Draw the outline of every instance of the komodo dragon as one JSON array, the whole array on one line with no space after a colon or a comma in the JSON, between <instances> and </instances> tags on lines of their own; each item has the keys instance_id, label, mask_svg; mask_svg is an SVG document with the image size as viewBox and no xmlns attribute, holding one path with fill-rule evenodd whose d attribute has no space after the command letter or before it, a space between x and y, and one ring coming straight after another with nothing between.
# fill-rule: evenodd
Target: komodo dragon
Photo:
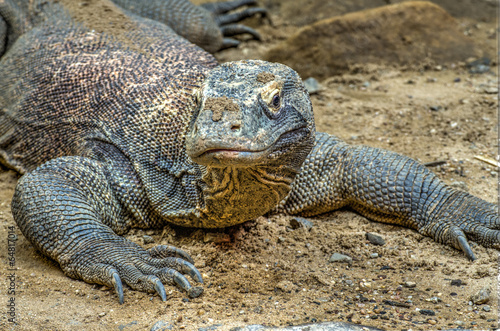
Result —
<instances>
[{"instance_id":1,"label":"komodo dragon","mask_svg":"<svg viewBox=\"0 0 500 331\"><path fill-rule=\"evenodd\" d=\"M192 40L211 52L236 43L223 36L255 31L234 22L261 9L248 9L241 14L226 13L250 1L198 7L186 1L154 1L110 0L60 1L1 0L0 5L0 153L2 162L24 175L18 182L12 202L14 218L25 237L45 255L57 261L67 276L113 287L123 303L123 281L134 290L158 293L162 300L166 299L164 284L177 284L193 298L201 294L201 286L192 286L184 274L202 284L202 279L187 253L165 244L147 250L120 236L132 228L153 228L169 223L190 227L214 228L235 225L268 213L315 215L346 206L373 220L406 226L447 245L463 250L469 259L475 260L468 238L488 247L500 248L500 227L497 206L446 185L427 169L410 158L382 149L349 145L333 135L316 132L311 101L298 74L284 65L259 61L242 61L218 64L212 55L187 40Z\"/></svg>"}]
</instances>

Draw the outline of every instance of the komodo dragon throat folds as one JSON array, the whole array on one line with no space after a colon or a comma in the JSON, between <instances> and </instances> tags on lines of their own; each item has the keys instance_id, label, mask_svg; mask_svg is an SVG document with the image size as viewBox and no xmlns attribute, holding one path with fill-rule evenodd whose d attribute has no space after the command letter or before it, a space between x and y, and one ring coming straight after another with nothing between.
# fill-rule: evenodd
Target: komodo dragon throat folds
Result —
<instances>
[{"instance_id":1,"label":"komodo dragon throat folds","mask_svg":"<svg viewBox=\"0 0 500 331\"><path fill-rule=\"evenodd\" d=\"M351 146L334 136L316 132L310 99L297 73L284 65L259 61L243 61L220 64L207 52L237 44L229 36L240 33L259 34L237 22L242 18L266 11L250 7L237 14L228 11L254 2L244 0L201 7L182 1L89 0L84 2L70 1L2 0L0 5L0 154L2 162L24 175L18 182L12 202L13 217L26 238L43 253L58 262L67 276L113 287L123 303L123 281L135 290L158 293L162 300L166 299L164 284L177 284L192 297L200 295L203 288L191 285L185 274L200 284L203 280L188 254L171 246L161 245L148 250L120 236L132 228L152 228L171 223L189 227L215 228L235 225L269 213L315 215L347 206L374 220L407 226L438 241L464 251L469 259L475 259L467 240L473 240L487 247L500 247L500 225L496 205L449 187L416 161L389 151L362 146ZM93 18L102 11L101 20Z\"/></svg>"}]
</instances>

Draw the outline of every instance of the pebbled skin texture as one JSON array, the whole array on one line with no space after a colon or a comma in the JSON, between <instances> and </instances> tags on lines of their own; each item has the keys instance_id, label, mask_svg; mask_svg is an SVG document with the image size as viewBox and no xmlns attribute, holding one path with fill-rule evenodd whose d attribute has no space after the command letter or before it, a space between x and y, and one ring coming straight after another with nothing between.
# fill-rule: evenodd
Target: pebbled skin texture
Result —
<instances>
[{"instance_id":1,"label":"pebbled skin texture","mask_svg":"<svg viewBox=\"0 0 500 331\"><path fill-rule=\"evenodd\" d=\"M464 251L471 260L475 258L466 240L472 239L485 246L499 248L500 239L498 211L495 205L448 187L427 169L411 159L388 151L362 146L351 146L331 135L316 133L311 103L299 76L287 66L259 61L241 61L219 65L210 54L181 37L167 24L136 15L105 0L92 0L88 8L79 8L68 2L6 0L0 4L0 15L5 23L8 42L0 62L0 161L24 175L17 185L12 204L13 215L21 231L34 246L57 262L68 276L115 288L120 302L124 301L122 281L135 290L157 293L163 301L166 297L163 284L176 284L193 297L202 294L202 288L191 285L185 274L201 284L202 279L188 254L169 246L159 246L149 251L119 236L134 227L145 228L160 227L168 222L191 227L222 227L237 224L273 212L313 215L348 206L374 220L404 225ZM106 9L111 23L122 22L123 26L96 25L84 14L96 4ZM172 10L187 28L195 24L182 8L173 6ZM198 12L188 2L178 2L193 12ZM212 42L214 50L221 46L218 39ZM131 1L116 1L126 7ZM222 10L212 8L214 16Z\"/></svg>"}]
</instances>

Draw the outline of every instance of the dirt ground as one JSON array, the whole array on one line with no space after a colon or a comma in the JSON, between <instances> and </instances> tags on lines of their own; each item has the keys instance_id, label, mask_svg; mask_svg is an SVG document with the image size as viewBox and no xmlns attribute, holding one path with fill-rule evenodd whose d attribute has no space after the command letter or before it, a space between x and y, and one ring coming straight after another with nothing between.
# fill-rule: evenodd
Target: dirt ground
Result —
<instances>
[{"instance_id":1,"label":"dirt ground","mask_svg":"<svg viewBox=\"0 0 500 331\"><path fill-rule=\"evenodd\" d=\"M14 272L16 289L15 300L18 325L13 327L4 312L0 319L0 329L31 330L147 330L161 320L176 330L229 330L233 327L254 324L285 326L311 322L332 321L353 322L389 330L496 329L498 325L498 251L472 244L478 259L471 264L460 251L442 245L409 229L373 222L350 211L342 210L311 219L312 229L296 228L290 217L278 216L263 217L243 225L217 231L189 229L168 226L161 230L134 230L126 237L148 248L158 244L172 244L190 253L203 276L205 292L201 297L190 299L175 287L167 287L168 300L164 303L156 296L125 289L125 304L119 305L115 293L108 288L89 284L66 277L55 263L39 254L16 227L15 271L6 270L9 227L15 225L10 209L10 201L18 176L4 169L0 174L0 257L3 262L1 270L0 297L3 312L8 302L9 275ZM318 130L334 134L353 144L362 144L390 149L423 162L444 161L431 167L444 181L490 202L496 202L498 173L494 167L479 160L475 156L497 159L498 118L497 59L493 58L491 72L472 75L465 63L443 66L422 63L421 69L363 64L344 74L321 81L324 90L311 96ZM252 21L264 36L264 42L248 41L236 49L221 52L216 56L222 61L257 57L298 28L290 24L274 9L272 26L264 22ZM496 22L460 17L460 27L496 55L497 31ZM470 297L489 285L491 292L489 302L473 305ZM352 264L328 262L333 253L347 254L353 258ZM379 234L387 242L382 246L373 245L365 237L366 232ZM155 243L144 244L144 235L152 237Z\"/></svg>"}]
</instances>

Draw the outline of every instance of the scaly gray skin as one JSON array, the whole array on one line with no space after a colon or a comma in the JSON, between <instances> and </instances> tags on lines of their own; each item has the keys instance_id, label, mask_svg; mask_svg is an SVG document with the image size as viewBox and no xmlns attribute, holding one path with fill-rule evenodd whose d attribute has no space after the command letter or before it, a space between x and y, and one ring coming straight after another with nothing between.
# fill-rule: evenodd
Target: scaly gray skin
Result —
<instances>
[{"instance_id":1,"label":"scaly gray skin","mask_svg":"<svg viewBox=\"0 0 500 331\"><path fill-rule=\"evenodd\" d=\"M133 227L143 228L160 227L168 222L191 227L221 227L238 224L267 213L280 212L290 214L313 215L348 206L375 220L408 226L441 242L463 250L470 259L475 259L466 238L474 240L485 246L498 248L500 243L500 224L495 205L448 187L427 169L411 159L388 151L362 146L351 146L333 136L315 132L311 102L299 76L287 66L259 61L242 61L218 65L211 55L185 40L164 24L125 12L103 0L96 0L89 5L105 4L109 10L104 15L111 23L124 22L126 29L107 29L81 17L79 8L62 1L55 3L42 1L29 6L20 0L16 6L8 0L0 5L0 14L7 27L6 51L0 61L0 159L24 175L19 181L12 202L13 215L23 234L44 254L57 261L67 276L113 287L123 303L122 280L133 289L158 293L162 300L166 299L164 284L177 284L192 297L200 295L203 288L191 286L184 273L201 283L201 277L187 254L171 246L159 246L147 250L119 236ZM191 16L178 12L189 28ZM206 15L206 25L218 24Z\"/></svg>"}]
</instances>

